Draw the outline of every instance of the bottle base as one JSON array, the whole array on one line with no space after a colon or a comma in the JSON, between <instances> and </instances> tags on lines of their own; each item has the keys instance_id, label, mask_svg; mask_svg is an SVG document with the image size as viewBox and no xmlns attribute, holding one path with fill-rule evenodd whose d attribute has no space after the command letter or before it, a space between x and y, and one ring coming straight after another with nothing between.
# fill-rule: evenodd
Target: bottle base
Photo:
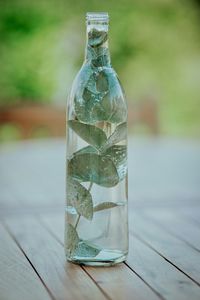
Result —
<instances>
[{"instance_id":1,"label":"bottle base","mask_svg":"<svg viewBox=\"0 0 200 300\"><path fill-rule=\"evenodd\" d=\"M67 258L68 261L76 264L88 266L112 266L121 263L125 261L127 257L127 253L123 253L118 251L102 250L100 254L94 258L95 257L80 257L76 256L68 257Z\"/></svg>"}]
</instances>

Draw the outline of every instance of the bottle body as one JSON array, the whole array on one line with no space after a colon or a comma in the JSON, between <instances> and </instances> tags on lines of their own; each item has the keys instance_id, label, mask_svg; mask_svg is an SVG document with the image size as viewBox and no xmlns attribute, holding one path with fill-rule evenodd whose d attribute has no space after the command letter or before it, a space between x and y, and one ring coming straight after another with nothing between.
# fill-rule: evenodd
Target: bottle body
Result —
<instances>
[{"instance_id":1,"label":"bottle body","mask_svg":"<svg viewBox=\"0 0 200 300\"><path fill-rule=\"evenodd\" d=\"M74 81L68 102L67 117L67 166L66 170L67 176L65 238L65 251L68 260L77 263L89 265L110 265L124 261L128 252L128 228L127 205L127 109L123 90L116 74L111 66L107 45L107 33L101 19L100 25L89 27L86 58L82 67Z\"/></svg>"}]
</instances>

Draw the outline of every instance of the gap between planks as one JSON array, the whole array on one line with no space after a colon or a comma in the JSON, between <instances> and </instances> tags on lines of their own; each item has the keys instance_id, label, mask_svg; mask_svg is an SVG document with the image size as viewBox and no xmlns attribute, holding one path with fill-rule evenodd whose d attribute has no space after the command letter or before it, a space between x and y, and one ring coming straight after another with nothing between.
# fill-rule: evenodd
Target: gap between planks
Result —
<instances>
[{"instance_id":1,"label":"gap between planks","mask_svg":"<svg viewBox=\"0 0 200 300\"><path fill-rule=\"evenodd\" d=\"M65 300L77 300L81 299L88 300L93 300L95 294L95 299L100 300L104 300L108 299L81 268L72 264L66 268L63 248L49 233L45 228L41 226L35 218L28 216L30 217L6 219L6 225L12 233L13 235L40 276L53 295L54 299Z\"/></svg>"},{"instance_id":2,"label":"gap between planks","mask_svg":"<svg viewBox=\"0 0 200 300\"><path fill-rule=\"evenodd\" d=\"M85 271L95 282L99 284L103 283L102 276L108 277L110 272L112 276L110 276L110 284L112 279L115 273L119 273L119 276L122 276L122 282L125 277L129 276L131 277L126 279L127 283L131 278L133 281L140 282L141 288L140 292L140 287L133 289L128 285L128 293L130 288L134 294L139 293L139 299L146 299L147 296L143 297L141 293L142 289L148 296L148 299L151 299L152 296L154 300L155 299L165 299L140 276L130 267L126 264L122 264L120 265L106 268L104 267L93 267L81 266ZM63 243L62 241L64 236L64 232L58 227L60 227L58 223L49 221L49 222L45 221L41 216L39 220L41 223L49 232L63 247ZM106 290L107 294L109 294L112 299L123 299L133 299L129 297L131 293L119 295L120 291L116 294L114 298L112 296L112 291L106 285ZM116 285L120 285L120 281ZM102 286L105 288L105 285ZM100 280L99 278L100 275Z\"/></svg>"},{"instance_id":3,"label":"gap between planks","mask_svg":"<svg viewBox=\"0 0 200 300\"><path fill-rule=\"evenodd\" d=\"M157 209L149 209L144 211L141 215L143 218L150 219L155 224L160 226L170 234L181 240L187 244L187 245L195 250L200 253L200 228L197 224L193 224L188 218L183 216L182 214L178 212L174 212L174 210L170 209L161 210ZM199 219L200 217L200 212L199 214Z\"/></svg>"},{"instance_id":4,"label":"gap between planks","mask_svg":"<svg viewBox=\"0 0 200 300\"><path fill-rule=\"evenodd\" d=\"M157 225L151 220L141 216L142 215L138 216L135 212L133 216L134 221L130 220L129 219L131 227L135 229L133 231L131 228L130 232L152 249L189 278L196 284L200 287L200 274L198 266L200 265L200 257L199 252L190 247L183 241L170 234L164 229Z\"/></svg>"},{"instance_id":5,"label":"gap between planks","mask_svg":"<svg viewBox=\"0 0 200 300\"><path fill-rule=\"evenodd\" d=\"M114 267L104 268L98 268L90 267L86 269L98 284L96 285L94 283L91 279L79 266L72 264L66 262L63 248L47 230L40 224L36 218L30 216L27 218L14 218L6 220L6 224L9 228L44 281L49 288L56 299L70 300L73 299L83 299L88 300L99 299L108 299L108 297L114 300L129 299L140 300L144 300L148 299L152 300L156 300L160 299L153 291L128 268L123 264ZM97 285L103 289L104 293L109 296L106 298L101 291Z\"/></svg>"},{"instance_id":6,"label":"gap between planks","mask_svg":"<svg viewBox=\"0 0 200 300\"><path fill-rule=\"evenodd\" d=\"M0 291L1 299L17 300L22 299L28 299L33 300L37 299L40 300L53 299L41 280L35 272L35 271L20 247L16 243L16 242L7 230L4 225L5 224L0 223L0 245L1 243L0 252Z\"/></svg>"},{"instance_id":7,"label":"gap between planks","mask_svg":"<svg viewBox=\"0 0 200 300\"><path fill-rule=\"evenodd\" d=\"M200 288L191 280L183 273L178 271L177 268L170 263L166 261L166 259L161 256L153 250L141 242L131 235L130 236L130 249L128 259L126 265L138 276L158 295L162 298L173 299L187 300L192 295L194 299L200 300ZM44 217L40 219L44 225L59 241L63 245L62 241L63 239L63 222L59 215L55 215L52 217Z\"/></svg>"}]
</instances>

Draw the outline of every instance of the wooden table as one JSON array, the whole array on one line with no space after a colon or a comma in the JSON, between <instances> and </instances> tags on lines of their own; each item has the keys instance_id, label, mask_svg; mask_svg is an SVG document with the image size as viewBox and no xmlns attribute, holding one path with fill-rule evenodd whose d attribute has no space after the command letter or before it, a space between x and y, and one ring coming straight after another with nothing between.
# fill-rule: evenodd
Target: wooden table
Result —
<instances>
[{"instance_id":1,"label":"wooden table","mask_svg":"<svg viewBox=\"0 0 200 300\"><path fill-rule=\"evenodd\" d=\"M181 141L165 139L129 139L129 201L130 249L127 262L114 267L87 267L66 263L63 247L65 172L64 164L65 158L65 144L63 140L49 140L24 142L3 146L0 153L0 300L26 300L67 299L71 300L82 299L92 300L103 299L126 299L141 300L160 299L189 300L200 299L200 143L193 141Z\"/></svg>"}]
</instances>

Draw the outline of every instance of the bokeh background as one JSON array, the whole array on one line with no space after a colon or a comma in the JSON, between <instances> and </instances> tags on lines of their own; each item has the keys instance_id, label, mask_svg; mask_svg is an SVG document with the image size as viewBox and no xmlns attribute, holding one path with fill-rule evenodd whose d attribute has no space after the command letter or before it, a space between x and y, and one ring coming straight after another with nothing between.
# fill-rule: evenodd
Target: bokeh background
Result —
<instances>
[{"instance_id":1,"label":"bokeh background","mask_svg":"<svg viewBox=\"0 0 200 300\"><path fill-rule=\"evenodd\" d=\"M0 131L0 142L4 143L13 140L65 135L65 112L66 100L74 77L83 62L85 43L85 12L90 11L108 11L110 18L109 44L111 53L112 63L118 74L125 89L129 107L129 132L139 135L157 135L199 139L200 133L200 1L190 0L119 0L83 1L77 0L55 1L44 0L38 1L16 0L5 0L0 2Z\"/></svg>"}]
</instances>

